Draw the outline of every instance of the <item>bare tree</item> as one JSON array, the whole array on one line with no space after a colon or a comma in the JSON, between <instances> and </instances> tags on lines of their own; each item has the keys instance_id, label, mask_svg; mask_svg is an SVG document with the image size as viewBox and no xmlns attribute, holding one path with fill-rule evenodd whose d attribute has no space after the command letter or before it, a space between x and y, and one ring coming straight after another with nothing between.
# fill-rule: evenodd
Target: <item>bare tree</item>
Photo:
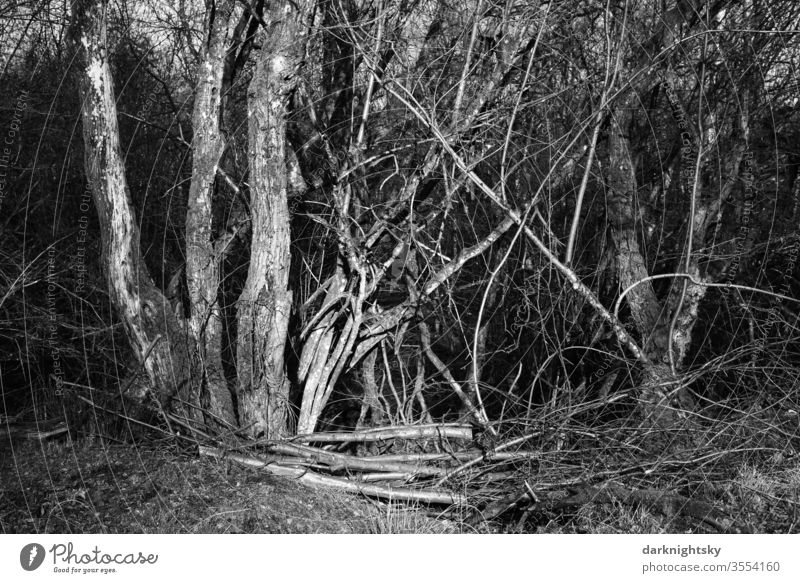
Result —
<instances>
[{"instance_id":1,"label":"bare tree","mask_svg":"<svg viewBox=\"0 0 800 583\"><path fill-rule=\"evenodd\" d=\"M289 157L286 152L286 122L289 103L298 82L298 74L305 55L311 2L306 0L298 3L286 1L272 4L267 15L268 25L248 93L248 118L252 236L248 276L239 301L237 321L237 390L241 424L250 434L281 438L289 433L289 386L284 359L293 295L289 287L290 259L290 219L288 205L289 173Z\"/></svg>"},{"instance_id":2,"label":"bare tree","mask_svg":"<svg viewBox=\"0 0 800 583\"><path fill-rule=\"evenodd\" d=\"M191 172L185 229L189 320L169 308L144 268L119 151L105 36L105 2L84 0L77 8L73 34L82 42L87 167L103 223L106 271L136 353L164 402L177 395L187 403L188 418L252 435L278 438L317 430L334 395L358 378L361 425L370 409L375 420L429 418L429 375L438 378L460 414L493 433L497 411L508 411L499 386L515 391L521 375L528 382L525 415L531 415L534 398L553 401L563 386L581 384L563 353L601 345L629 360L634 394L647 425L674 426L693 406L684 375L704 300L728 276L707 268L727 209L737 205L753 120L764 84L751 76L734 81L724 75L723 49L739 64L753 61L748 42L775 59L786 51L765 41L745 41L725 23L765 27L763 14L722 1L710 5L682 0L673 4L590 3L583 6L471 0L458 7L432 1L239 3L227 0L206 3L195 85ZM247 232L251 241L234 276L235 311L222 282L227 260ZM238 217L224 226L218 208L229 191L237 193ZM517 359L515 378L493 375L490 367L505 353ZM235 375L226 369L226 337L235 347ZM222 131L222 119L242 121Z\"/></svg>"},{"instance_id":3,"label":"bare tree","mask_svg":"<svg viewBox=\"0 0 800 583\"><path fill-rule=\"evenodd\" d=\"M218 168L226 145L220 127L226 87L223 82L230 53L235 47L244 11L236 9L235 2L216 2L209 0L206 4L204 27L207 36L202 44L199 62L193 116L193 164L186 219L186 274L191 310L189 324L194 339L197 344L202 376L208 396L207 412L232 428L236 424L231 393L224 374L222 360L222 316L219 301L220 267L229 239L213 237L213 201ZM194 405L200 408L201 403L197 401Z\"/></svg>"},{"instance_id":4,"label":"bare tree","mask_svg":"<svg viewBox=\"0 0 800 583\"><path fill-rule=\"evenodd\" d=\"M107 38L107 3L102 0L87 0L75 3L72 28L72 34L81 56L81 91L85 166L100 221L103 244L102 260L108 283L111 300L123 322L134 353L146 371L151 385L162 404L167 404L176 394L186 398L192 391L192 353L182 326L164 295L155 285L142 260L140 249L140 235L131 206L130 194L120 148L113 82L110 72ZM138 387L141 397L148 387ZM197 417L197 412L187 411L191 417Z\"/></svg>"}]
</instances>

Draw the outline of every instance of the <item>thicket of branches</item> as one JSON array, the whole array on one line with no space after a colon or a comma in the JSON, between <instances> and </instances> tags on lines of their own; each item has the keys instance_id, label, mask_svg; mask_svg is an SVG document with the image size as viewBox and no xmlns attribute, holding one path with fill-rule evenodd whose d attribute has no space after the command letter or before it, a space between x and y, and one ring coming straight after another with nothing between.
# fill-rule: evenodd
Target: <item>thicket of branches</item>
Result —
<instances>
[{"instance_id":1,"label":"thicket of branches","mask_svg":"<svg viewBox=\"0 0 800 583\"><path fill-rule=\"evenodd\" d=\"M81 54L76 16L92 19L92 1L67 14L51 3L23 2L5 8L2 133L20 118L8 161L2 211L2 329L0 351L5 414L75 415L91 401L115 410L142 384L162 401L152 408L199 432L274 437L373 427L458 422L473 424L485 453L522 436L545 452L612 452L597 440L655 450L689 444L697 456L728 449L742 426L757 450L796 440L800 357L796 265L800 213L797 6L794 2L464 2L324 0L298 3L218 2L199 7L123 2L107 7L107 43L122 155L143 265L175 322L162 329L194 339L187 356L194 388L159 389L157 375L147 378L147 345L134 349L104 274L102 228L87 186L86 99L79 86ZM286 290L270 273L278 204L286 204L290 232ZM270 307L244 314L252 286L256 247L270 247L263 267ZM191 223L193 205L208 190L207 224ZM205 265L189 253L198 236L209 249ZM290 306L280 334L281 301ZM259 332L272 347L258 354ZM219 333L211 340L205 323L213 321ZM256 413L269 409L273 427ZM218 271L198 275L211 262Z\"/></svg>"}]
</instances>

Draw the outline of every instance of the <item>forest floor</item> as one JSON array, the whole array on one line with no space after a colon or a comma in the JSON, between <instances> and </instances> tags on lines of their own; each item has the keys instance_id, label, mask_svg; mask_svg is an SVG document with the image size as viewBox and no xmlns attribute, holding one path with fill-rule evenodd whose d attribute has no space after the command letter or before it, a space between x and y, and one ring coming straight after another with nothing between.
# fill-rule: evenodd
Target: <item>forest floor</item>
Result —
<instances>
[{"instance_id":1,"label":"forest floor","mask_svg":"<svg viewBox=\"0 0 800 583\"><path fill-rule=\"evenodd\" d=\"M539 460L496 475L501 480L487 489L483 469L461 484L451 484L459 491L470 492L469 507L405 506L305 485L230 461L198 456L196 447L180 448L175 441L151 439L135 444L113 444L94 436L75 441L0 440L0 533L543 533L712 533L717 532L800 533L800 427L780 432L774 422L758 426L752 416L747 422L728 423L705 447L680 456L658 451L649 456L639 448L613 440L610 432L582 438L567 448L544 451ZM503 506L495 514L488 511L499 500Z\"/></svg>"},{"instance_id":2,"label":"forest floor","mask_svg":"<svg viewBox=\"0 0 800 583\"><path fill-rule=\"evenodd\" d=\"M149 533L356 533L451 532L453 528L447 521L433 519L417 511L388 506L353 496L331 491L312 489L292 481L223 462L181 452L173 447L118 445L109 446L87 440L83 442L40 443L34 442L0 443L0 533Z\"/></svg>"}]
</instances>

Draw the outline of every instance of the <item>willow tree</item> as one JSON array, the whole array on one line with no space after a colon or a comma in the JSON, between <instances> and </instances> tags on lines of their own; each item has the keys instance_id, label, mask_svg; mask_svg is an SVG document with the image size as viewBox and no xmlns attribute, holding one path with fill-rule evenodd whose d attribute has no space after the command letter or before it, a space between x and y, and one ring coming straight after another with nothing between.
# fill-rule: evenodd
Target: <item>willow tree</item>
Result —
<instances>
[{"instance_id":1,"label":"willow tree","mask_svg":"<svg viewBox=\"0 0 800 583\"><path fill-rule=\"evenodd\" d=\"M220 282L220 264L225 255L230 238L213 238L213 204L218 167L226 145L220 128L226 85L226 72L232 65L229 56L240 42L241 30L250 16L237 9L233 0L219 2L207 1L204 22L205 37L202 43L197 71L197 82L193 113L192 171L185 226L186 240L186 275L190 306L189 328L196 347L199 364L199 381L207 397L206 412L229 427L236 426L232 396L224 374L222 359L222 316L219 302ZM200 402L196 399L194 404L199 410Z\"/></svg>"},{"instance_id":2,"label":"willow tree","mask_svg":"<svg viewBox=\"0 0 800 583\"><path fill-rule=\"evenodd\" d=\"M184 332L180 316L174 313L166 297L156 286L142 259L140 247L140 234L131 204L131 197L121 152L113 83L109 63L110 58L107 37L107 3L102 0L85 0L74 4L72 36L80 53L80 66L84 153L87 180L92 191L100 223L102 242L102 261L109 289L110 300L123 324L133 352L147 374L149 384L133 386L136 397L143 398L150 390L164 406L177 394L190 402L196 388L193 377L195 367L193 357L194 350ZM196 413L188 410L189 417L196 417Z\"/></svg>"},{"instance_id":3,"label":"willow tree","mask_svg":"<svg viewBox=\"0 0 800 583\"><path fill-rule=\"evenodd\" d=\"M489 335L492 306L507 312L545 296L552 307L564 292L567 316L530 315L523 327L577 319L592 349L602 336L631 354L638 370L633 391L646 418L670 425L690 402L679 389L704 295L719 276L706 269L705 241L716 236L739 186L757 85L750 77L726 82L722 46L743 69L757 69L739 29L763 27L757 8L736 8L731 2L589 3L577 12L572 4L468 1L463 11L433 0L386 2L286 0L275 2L207 1L198 47L192 130L192 167L185 225L188 316L170 306L144 266L120 150L106 35L106 0L82 0L76 4L73 34L81 53L85 162L103 228L103 260L113 301L153 391L164 404L177 396L193 422L272 438L315 431L344 375L360 369L365 392L360 422L371 408L375 419L430 419L425 403L426 374L438 374L462 413L492 432L493 424L481 393L482 371L492 352L509 352L503 334ZM437 331L456 326L470 363L464 379L437 347ZM390 384L392 351L404 384L389 406L375 385L378 356ZM539 340L536 349L547 363L575 339L554 324L555 335ZM214 205L236 190L242 216L222 227ZM482 294L477 310L456 301L451 283L459 277ZM235 246L244 251L237 273L222 274ZM234 345L236 373L225 370L225 337ZM507 283L524 271L526 283L511 300ZM407 381L411 360L400 351L415 349L413 389ZM234 302L221 283L236 280ZM776 41L767 55L783 54ZM595 279L611 282L598 292ZM298 357L287 365L289 346ZM670 280L666 291L654 281ZM291 407L299 408L295 427Z\"/></svg>"},{"instance_id":4,"label":"willow tree","mask_svg":"<svg viewBox=\"0 0 800 583\"><path fill-rule=\"evenodd\" d=\"M177 404L191 422L205 424L217 430L235 430L237 422L250 435L286 435L288 386L283 358L291 296L288 289L289 227L285 141L286 109L302 59L310 3L272 3L267 14L261 15L261 3L245 8L233 1L207 0L196 75L197 81L193 113L192 172L186 220L186 275L190 317L185 319L181 309L174 309L148 273L141 256L139 232L122 158L107 35L108 5L106 0L81 0L74 5L72 33L82 61L80 67L85 166L99 216L103 243L102 262L108 282L111 301L124 325L134 355L147 373L147 382L135 387L134 396L155 395L164 406ZM226 144L220 123L232 77L242 69L257 24L263 26L263 39L250 89L251 226L252 240L248 277L238 308L237 386L238 418L233 409L233 393L222 368L222 322L219 302L221 265L235 234L214 235L212 209Z\"/></svg>"},{"instance_id":5,"label":"willow tree","mask_svg":"<svg viewBox=\"0 0 800 583\"><path fill-rule=\"evenodd\" d=\"M241 425L252 435L285 436L289 431L289 385L284 358L292 301L289 285L290 263L290 219L288 203L290 157L287 153L286 122L290 100L297 86L299 70L304 60L312 1L271 3L267 17L267 27L248 92L248 153L250 164L250 204L252 237L248 276L239 301L237 321L237 389Z\"/></svg>"},{"instance_id":6,"label":"willow tree","mask_svg":"<svg viewBox=\"0 0 800 583\"><path fill-rule=\"evenodd\" d=\"M610 236L608 274L620 287L616 305L625 305L643 350L639 395L645 417L661 426L674 425L693 405L685 380L686 357L693 347L693 332L701 317L700 307L709 289L723 281L736 253L719 253L717 270L707 268L724 226L726 209L743 204L733 197L745 187L748 150L752 148L750 129L760 96L754 70L769 68L767 55L777 58L781 50L761 34L757 40L741 35L735 28L758 30L776 26L756 4L748 7L726 2L707 3L680 1L669 7L624 5L607 12L603 17L610 57L605 62L605 86L601 117L608 128L602 156L604 184L607 189L606 216ZM580 202L575 206L573 224L577 224L582 211ZM739 67L747 72L738 77L730 74ZM793 19L792 11L785 12L787 24Z\"/></svg>"}]
</instances>

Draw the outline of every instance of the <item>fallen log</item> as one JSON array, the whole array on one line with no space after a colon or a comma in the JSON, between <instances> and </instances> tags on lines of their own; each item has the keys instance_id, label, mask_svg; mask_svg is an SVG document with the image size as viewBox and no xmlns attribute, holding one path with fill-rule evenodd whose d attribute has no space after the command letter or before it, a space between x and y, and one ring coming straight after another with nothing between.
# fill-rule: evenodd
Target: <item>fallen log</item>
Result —
<instances>
[{"instance_id":1,"label":"fallen log","mask_svg":"<svg viewBox=\"0 0 800 583\"><path fill-rule=\"evenodd\" d=\"M415 464L409 464L394 462L387 462L377 457L365 458L334 452L297 444L276 442L269 444L268 448L271 452L314 460L314 462L327 464L334 471L350 470L357 471L386 472L409 474L421 476L442 476L446 473L445 469Z\"/></svg>"},{"instance_id":2,"label":"fallen log","mask_svg":"<svg viewBox=\"0 0 800 583\"><path fill-rule=\"evenodd\" d=\"M361 474L356 477L357 480L361 482L383 482L406 481L410 480L414 478L414 474L407 474L396 472L377 472L375 473Z\"/></svg>"},{"instance_id":3,"label":"fallen log","mask_svg":"<svg viewBox=\"0 0 800 583\"><path fill-rule=\"evenodd\" d=\"M301 468L292 468L266 462L255 457L231 453L220 449L203 446L199 446L199 455L221 459L227 459L246 466L259 468L273 475L294 479L311 487L325 487L389 500L421 502L431 504L464 504L467 498L459 494L442 491L415 490L406 488L394 488L356 482L340 478L331 477Z\"/></svg>"},{"instance_id":4,"label":"fallen log","mask_svg":"<svg viewBox=\"0 0 800 583\"><path fill-rule=\"evenodd\" d=\"M394 426L368 429L348 432L329 432L315 433L297 436L291 441L326 443L339 442L360 443L398 439L457 439L472 440L473 436L472 427L468 425L454 424L433 424L427 425L400 427Z\"/></svg>"}]
</instances>

